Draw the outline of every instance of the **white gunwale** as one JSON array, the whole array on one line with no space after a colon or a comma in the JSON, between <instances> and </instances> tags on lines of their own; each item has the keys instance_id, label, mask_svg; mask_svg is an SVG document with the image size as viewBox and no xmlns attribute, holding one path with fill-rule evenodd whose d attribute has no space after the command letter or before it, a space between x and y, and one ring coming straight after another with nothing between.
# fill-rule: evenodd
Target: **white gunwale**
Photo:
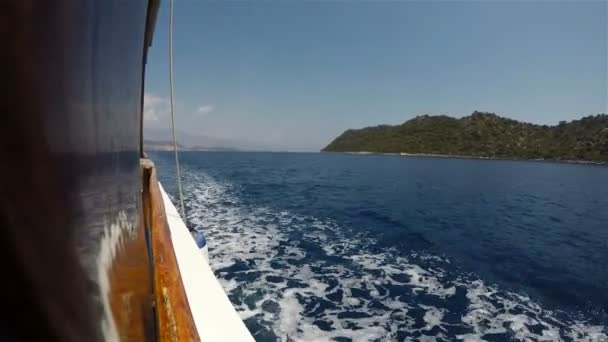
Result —
<instances>
[{"instance_id":1,"label":"white gunwale","mask_svg":"<svg viewBox=\"0 0 608 342\"><path fill-rule=\"evenodd\" d=\"M195 242L175 207L159 182L159 186L163 200L174 250L186 295L195 325L201 341L255 341L236 311Z\"/></svg>"}]
</instances>

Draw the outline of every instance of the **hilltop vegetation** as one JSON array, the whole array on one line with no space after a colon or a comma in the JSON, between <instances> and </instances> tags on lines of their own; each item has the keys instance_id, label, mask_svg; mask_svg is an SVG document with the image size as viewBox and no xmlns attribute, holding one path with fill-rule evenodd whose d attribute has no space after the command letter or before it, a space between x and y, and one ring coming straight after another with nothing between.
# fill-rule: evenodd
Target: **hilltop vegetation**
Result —
<instances>
[{"instance_id":1,"label":"hilltop vegetation","mask_svg":"<svg viewBox=\"0 0 608 342\"><path fill-rule=\"evenodd\" d=\"M458 119L447 116L437 116L421 115L398 126L384 125L359 129L349 129L324 148L323 151L350 152L364 152L432 154L501 158L566 160L608 161L608 115L604 114L593 115L569 122L560 122L557 126L537 125L501 117L495 114L476 111L469 116Z\"/></svg>"}]
</instances>

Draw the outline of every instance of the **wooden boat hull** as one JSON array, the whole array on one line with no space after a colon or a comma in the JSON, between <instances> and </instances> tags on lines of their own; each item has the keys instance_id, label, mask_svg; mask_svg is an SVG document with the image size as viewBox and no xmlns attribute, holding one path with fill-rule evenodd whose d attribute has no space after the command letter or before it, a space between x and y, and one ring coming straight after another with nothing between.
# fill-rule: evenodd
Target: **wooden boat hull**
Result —
<instances>
[{"instance_id":1,"label":"wooden boat hull","mask_svg":"<svg viewBox=\"0 0 608 342\"><path fill-rule=\"evenodd\" d=\"M207 340L253 340L210 269L183 222L159 185L152 163L143 158L142 117L144 71L147 49L151 41L158 4L158 0L73 0L43 1L15 0L2 3L0 27L6 33L4 53L0 55L3 74L2 102L7 119L0 135L0 191L0 258L11 281L0 282L0 291L7 296L0 314L0 340L49 341L198 341L203 334ZM167 208L174 213L169 225Z\"/></svg>"},{"instance_id":2,"label":"wooden boat hull","mask_svg":"<svg viewBox=\"0 0 608 342\"><path fill-rule=\"evenodd\" d=\"M2 127L0 147L4 164L1 175L2 199L0 256L11 270L12 283L3 285L3 292L11 294L0 319L5 326L0 333L16 340L59 340L63 341L120 340L153 340L155 334L151 274L142 209L141 120L146 49L151 39L158 1L89 0L31 1L17 0L2 2L1 32L6 33L1 63L3 72L2 102L8 118ZM25 306L27 314L20 313Z\"/></svg>"}]
</instances>

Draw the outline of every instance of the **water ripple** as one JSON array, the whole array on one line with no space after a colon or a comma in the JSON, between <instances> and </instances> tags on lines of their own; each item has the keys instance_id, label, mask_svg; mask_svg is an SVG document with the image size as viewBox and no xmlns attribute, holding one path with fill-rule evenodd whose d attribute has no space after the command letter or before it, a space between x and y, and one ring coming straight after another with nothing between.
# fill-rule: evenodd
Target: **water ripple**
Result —
<instances>
[{"instance_id":1,"label":"water ripple","mask_svg":"<svg viewBox=\"0 0 608 342\"><path fill-rule=\"evenodd\" d=\"M245 204L239 199L240 189L232 184L219 181L200 171L185 170L189 222L204 229L209 244L211 265L234 305L258 341L389 341L418 340L441 341L453 340L478 341L485 339L510 341L521 340L608 341L606 327L589 324L583 317L545 309L527 296L503 290L472 275L453 271L449 260L436 255L413 253L406 254L395 248L386 247L373 237L341 225L329 219L300 215L267 207ZM367 215L377 215L371 210Z\"/></svg>"}]
</instances>

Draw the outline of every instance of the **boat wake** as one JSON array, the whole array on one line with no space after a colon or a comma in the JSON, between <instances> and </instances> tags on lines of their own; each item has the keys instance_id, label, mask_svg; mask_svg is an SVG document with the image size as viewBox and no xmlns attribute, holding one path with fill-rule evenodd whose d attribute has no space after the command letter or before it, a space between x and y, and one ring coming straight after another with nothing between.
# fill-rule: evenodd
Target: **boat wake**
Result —
<instances>
[{"instance_id":1,"label":"boat wake","mask_svg":"<svg viewBox=\"0 0 608 342\"><path fill-rule=\"evenodd\" d=\"M210 264L245 323L258 341L348 341L427 340L431 341L454 340L476 341L483 340L557 340L608 341L607 331L604 326L590 324L583 318L566 313L547 310L526 296L500 289L468 274L452 274L449 261L438 256L413 254L405 255L397 249L380 247L375 239L350 230L328 219L303 216L288 212L246 204L239 200L239 188L232 184L220 182L204 173L186 171L184 178L189 222L205 231L209 244Z\"/></svg>"}]
</instances>

